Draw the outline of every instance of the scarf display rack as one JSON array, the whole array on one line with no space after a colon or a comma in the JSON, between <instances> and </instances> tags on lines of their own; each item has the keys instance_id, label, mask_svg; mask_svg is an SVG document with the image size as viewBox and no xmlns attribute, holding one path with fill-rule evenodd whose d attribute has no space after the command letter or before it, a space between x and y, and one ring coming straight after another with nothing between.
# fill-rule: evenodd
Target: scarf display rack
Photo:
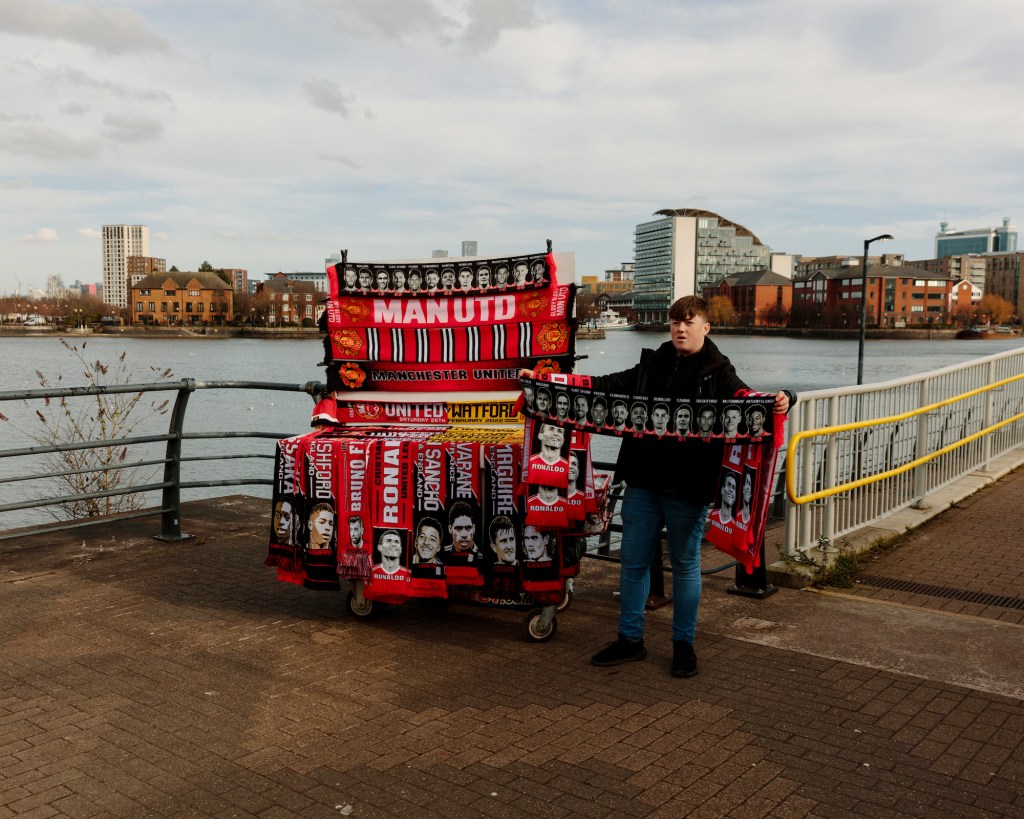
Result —
<instances>
[{"instance_id":1,"label":"scarf display rack","mask_svg":"<svg viewBox=\"0 0 1024 819\"><path fill-rule=\"evenodd\" d=\"M587 537L606 528L609 476L592 471L589 432L542 427L520 415L519 369L558 374L571 374L575 359L574 282L561 282L549 242L547 253L431 262L349 262L344 250L341 262L328 268L330 294L321 320L328 391L312 411L312 431L278 441L267 565L276 568L278 579L314 590L345 591L348 611L359 620L377 616L385 607L423 598L448 599L525 610L524 633L532 642L550 639L557 630L556 613L567 608ZM462 287L445 287L451 269ZM345 285L363 277L363 288Z\"/></svg>"}]
</instances>

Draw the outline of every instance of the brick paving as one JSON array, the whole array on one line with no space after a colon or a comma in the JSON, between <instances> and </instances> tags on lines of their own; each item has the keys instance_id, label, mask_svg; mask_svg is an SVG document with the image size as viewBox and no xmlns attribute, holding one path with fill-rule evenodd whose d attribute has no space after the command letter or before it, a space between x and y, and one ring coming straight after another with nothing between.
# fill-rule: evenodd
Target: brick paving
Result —
<instances>
[{"instance_id":1,"label":"brick paving","mask_svg":"<svg viewBox=\"0 0 1024 819\"><path fill-rule=\"evenodd\" d=\"M589 656L615 635L614 567L589 560L554 640L540 645L522 640L519 611L411 602L367 623L346 616L339 596L280 584L262 564L267 502L235 497L189 504L183 521L196 540L168 545L150 539L156 519L0 544L0 819L10 816L240 816L595 817L1024 816L1024 700L922 677L722 635L711 604L697 635L702 674L686 681L669 676L669 616L665 609L650 617L648 661L607 669L589 667ZM765 602L729 596L730 616L765 617ZM784 589L770 599L773 612L797 607L814 595ZM707 579L705 600L725 599L726 578ZM1018 639L1019 627L1001 623L988 626ZM932 522L933 541L950 520Z\"/></svg>"}]
</instances>

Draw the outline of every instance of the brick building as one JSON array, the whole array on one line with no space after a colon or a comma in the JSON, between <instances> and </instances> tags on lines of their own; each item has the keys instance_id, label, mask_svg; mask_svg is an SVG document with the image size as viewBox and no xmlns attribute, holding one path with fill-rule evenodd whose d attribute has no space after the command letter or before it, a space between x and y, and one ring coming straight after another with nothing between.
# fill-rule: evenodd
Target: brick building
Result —
<instances>
[{"instance_id":1,"label":"brick building","mask_svg":"<svg viewBox=\"0 0 1024 819\"><path fill-rule=\"evenodd\" d=\"M769 271L749 271L734 274L727 277L717 285L706 289L705 298L709 301L718 295L729 299L740 318L742 324L757 326L777 326L785 323L792 306L793 294L793 282L785 276Z\"/></svg>"},{"instance_id":2,"label":"brick building","mask_svg":"<svg viewBox=\"0 0 1024 819\"><path fill-rule=\"evenodd\" d=\"M268 295L267 314L267 323L271 325L286 324L295 324L300 325L307 319L314 323L318 320L322 308L318 304L324 295L318 292L316 282L308 280L296 280L283 273L277 273L259 286L258 292Z\"/></svg>"},{"instance_id":3,"label":"brick building","mask_svg":"<svg viewBox=\"0 0 1024 819\"><path fill-rule=\"evenodd\" d=\"M987 268L986 275L985 293L1000 296L1012 304L1018 318L1024 317L1024 288L1021 273L1022 261L1024 261L1024 253L1018 252L1011 253L997 253L986 257Z\"/></svg>"},{"instance_id":4,"label":"brick building","mask_svg":"<svg viewBox=\"0 0 1024 819\"><path fill-rule=\"evenodd\" d=\"M943 323L947 317L953 283L951 279L905 265L869 265L867 284L867 325L872 326L902 326ZM794 323L837 327L858 325L861 308L862 277L860 265L843 268L824 270L794 279L792 313Z\"/></svg>"},{"instance_id":5,"label":"brick building","mask_svg":"<svg viewBox=\"0 0 1024 819\"><path fill-rule=\"evenodd\" d=\"M232 287L214 272L171 272L153 274L144 278L131 288L132 322L155 325L208 325L228 323L234 319Z\"/></svg>"}]
</instances>

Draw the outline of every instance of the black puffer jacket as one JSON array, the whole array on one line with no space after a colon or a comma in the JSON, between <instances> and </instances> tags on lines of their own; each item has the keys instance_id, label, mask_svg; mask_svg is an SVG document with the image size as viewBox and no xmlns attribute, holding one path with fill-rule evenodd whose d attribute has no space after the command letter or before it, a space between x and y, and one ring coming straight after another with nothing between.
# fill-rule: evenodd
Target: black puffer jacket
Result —
<instances>
[{"instance_id":1,"label":"black puffer jacket","mask_svg":"<svg viewBox=\"0 0 1024 819\"><path fill-rule=\"evenodd\" d=\"M710 339L705 338L703 350L689 356L680 358L671 342L666 342L656 350L644 349L639 363L628 370L592 379L596 388L635 396L725 399L748 387L737 375L734 367ZM723 443L688 440L624 437L616 468L616 480L632 485L679 496L693 502L708 504L714 502L723 451Z\"/></svg>"}]
</instances>

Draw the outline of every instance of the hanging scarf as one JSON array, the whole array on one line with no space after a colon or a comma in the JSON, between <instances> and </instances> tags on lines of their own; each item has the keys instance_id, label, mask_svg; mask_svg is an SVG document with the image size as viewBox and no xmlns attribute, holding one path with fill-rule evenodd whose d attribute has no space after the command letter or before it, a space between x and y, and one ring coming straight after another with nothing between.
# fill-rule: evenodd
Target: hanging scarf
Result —
<instances>
[{"instance_id":1,"label":"hanging scarf","mask_svg":"<svg viewBox=\"0 0 1024 819\"><path fill-rule=\"evenodd\" d=\"M546 290L513 292L493 295L473 295L441 296L423 295L410 299L348 295L328 300L322 318L325 332L351 328L384 329L395 327L444 328L529 322L542 323L571 317L574 305L575 285L560 285Z\"/></svg>"},{"instance_id":2,"label":"hanging scarf","mask_svg":"<svg viewBox=\"0 0 1024 819\"><path fill-rule=\"evenodd\" d=\"M483 398L474 401L379 402L335 401L332 413L337 423L345 425L388 424L405 425L446 426L450 424L467 425L486 425L499 424L518 425L522 423L522 417L515 409L515 400L496 398L489 400Z\"/></svg>"},{"instance_id":3,"label":"hanging scarf","mask_svg":"<svg viewBox=\"0 0 1024 819\"><path fill-rule=\"evenodd\" d=\"M556 266L552 253L497 257L476 257L458 260L439 260L435 262L384 263L376 262L349 262L346 257L342 262L326 268L331 298L337 298L344 293L385 293L389 296L414 297L424 293L487 292L500 292L519 289L545 289L555 280Z\"/></svg>"},{"instance_id":4,"label":"hanging scarf","mask_svg":"<svg viewBox=\"0 0 1024 819\"><path fill-rule=\"evenodd\" d=\"M346 362L342 364L334 363L327 367L327 388L338 397L355 390L378 390L394 392L453 392L476 391L511 391L519 388L519 370L544 368L561 373L573 366L573 355L542 358L517 358L494 363L444 364L396 364L387 362L365 363Z\"/></svg>"},{"instance_id":5,"label":"hanging scarf","mask_svg":"<svg viewBox=\"0 0 1024 819\"><path fill-rule=\"evenodd\" d=\"M275 453L274 476L272 495L272 518L268 553L264 565L293 570L298 566L296 541L300 514L300 497L296 492L295 484L296 470L296 455L301 443L301 435L277 441Z\"/></svg>"},{"instance_id":6,"label":"hanging scarf","mask_svg":"<svg viewBox=\"0 0 1024 819\"><path fill-rule=\"evenodd\" d=\"M338 525L341 530L338 539L339 544L337 573L340 579L367 581L371 578L371 518L369 512L372 490L372 474L368 467L368 441L362 438L349 438L336 441L336 445L344 448L341 467L342 490L339 494L339 506Z\"/></svg>"},{"instance_id":7,"label":"hanging scarf","mask_svg":"<svg viewBox=\"0 0 1024 819\"><path fill-rule=\"evenodd\" d=\"M447 586L441 552L446 531L444 523L447 483L445 479L446 458L443 444L432 442L422 442L417 445L415 460L413 525L411 557L412 593L418 597L447 597Z\"/></svg>"}]
</instances>

